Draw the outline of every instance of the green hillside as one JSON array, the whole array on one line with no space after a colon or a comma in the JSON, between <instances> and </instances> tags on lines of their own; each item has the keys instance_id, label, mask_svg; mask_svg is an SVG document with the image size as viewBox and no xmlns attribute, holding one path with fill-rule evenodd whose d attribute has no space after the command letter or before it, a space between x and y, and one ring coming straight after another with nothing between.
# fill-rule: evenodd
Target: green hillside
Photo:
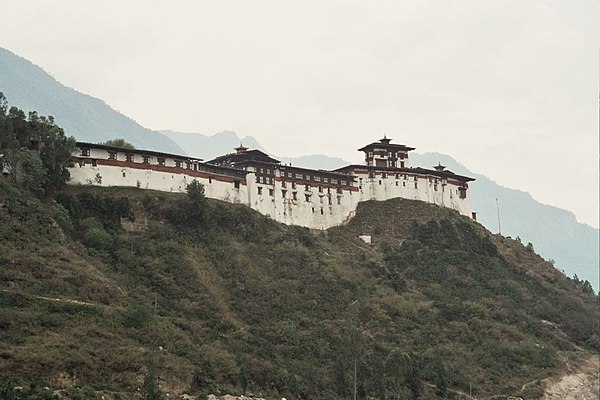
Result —
<instances>
[{"instance_id":1,"label":"green hillside","mask_svg":"<svg viewBox=\"0 0 600 400\"><path fill-rule=\"evenodd\" d=\"M351 399L355 364L358 399L458 398L458 393L471 391L476 398L514 394L533 399L542 392L536 381L559 372L567 360L576 360L599 350L597 299L518 242L488 233L483 227L447 209L409 200L363 203L348 225L323 232L279 224L245 207L189 196L131 189L70 187L42 203L0 178L0 368L4 394L14 385L26 386L33 382L57 390L67 398L94 398L100 391L107 399L158 398L157 386L166 395L246 392L277 399ZM358 234L372 234L373 244L360 242Z\"/></svg>"},{"instance_id":2,"label":"green hillside","mask_svg":"<svg viewBox=\"0 0 600 400\"><path fill-rule=\"evenodd\" d=\"M470 186L471 196L471 209L478 212L478 221L494 232L498 232L498 217L495 199L499 199L502 233L507 236L520 237L525 243L532 242L536 250L547 259L555 260L555 267L565 271L570 277L576 274L579 278L590 281L596 292L600 291L599 271L600 267L600 252L599 229L578 222L572 212L538 202L529 193L504 187L487 177L469 170L449 156L437 153L413 154L413 161L419 165L436 165L440 162L453 172L477 178Z\"/></svg>"}]
</instances>

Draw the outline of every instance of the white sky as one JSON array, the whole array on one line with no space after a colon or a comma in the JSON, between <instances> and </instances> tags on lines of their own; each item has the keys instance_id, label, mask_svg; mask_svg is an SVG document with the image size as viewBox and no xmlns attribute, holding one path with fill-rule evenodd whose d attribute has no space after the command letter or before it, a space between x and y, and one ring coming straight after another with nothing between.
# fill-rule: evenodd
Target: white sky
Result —
<instances>
[{"instance_id":1,"label":"white sky","mask_svg":"<svg viewBox=\"0 0 600 400\"><path fill-rule=\"evenodd\" d=\"M419 152L435 151L449 154L476 172L482 173L506 186L530 192L537 200L573 211L580 221L598 227L598 176L599 2L595 0L470 0L318 1L254 0L242 1L12 0L0 0L0 45L38 64L64 84L101 99L148 128L213 133L227 129L256 137L268 150L281 155L324 153L357 162L362 160L356 149L387 134L395 142L415 146Z\"/></svg>"}]
</instances>

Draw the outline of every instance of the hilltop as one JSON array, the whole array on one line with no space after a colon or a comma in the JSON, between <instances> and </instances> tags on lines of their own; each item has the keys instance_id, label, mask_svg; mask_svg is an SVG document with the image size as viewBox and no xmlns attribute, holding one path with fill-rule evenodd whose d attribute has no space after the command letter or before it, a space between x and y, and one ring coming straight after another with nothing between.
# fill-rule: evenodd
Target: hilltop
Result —
<instances>
[{"instance_id":1,"label":"hilltop","mask_svg":"<svg viewBox=\"0 0 600 400\"><path fill-rule=\"evenodd\" d=\"M244 390L270 398L307 399L349 399L356 362L359 398L389 396L436 398L435 384L449 395L471 389L476 397L516 394L534 398L544 390L537 381L559 373L568 363L588 357L599 350L597 297L583 292L580 284L564 276L533 251L517 241L489 233L485 228L447 209L420 202L399 199L361 204L354 219L344 226L318 232L275 222L243 206L173 194L132 189L69 187L55 195L55 201L40 202L0 178L0 272L1 276L0 309L0 369L13 384L27 384L34 381L75 397L84 393L102 392L108 398L136 398L135 393L150 393L158 388L170 394L240 393ZM358 234L372 234L373 244L362 243Z\"/></svg>"},{"instance_id":2,"label":"hilltop","mask_svg":"<svg viewBox=\"0 0 600 400\"><path fill-rule=\"evenodd\" d=\"M437 153L427 153L412 155L414 162L420 165L434 165L440 162L456 173L474 177L476 181L471 184L471 209L478 212L478 221L491 231L498 232L498 217L496 205L497 198L500 208L502 233L506 236L518 237L525 243L531 242L538 253L548 260L552 260L556 268L564 271L570 276L576 275L581 279L588 280L598 293L600 289L599 275L600 267L600 251L599 230L588 225L578 222L573 213L569 211L541 203L526 192L501 186L488 177L469 170L450 156Z\"/></svg>"}]
</instances>

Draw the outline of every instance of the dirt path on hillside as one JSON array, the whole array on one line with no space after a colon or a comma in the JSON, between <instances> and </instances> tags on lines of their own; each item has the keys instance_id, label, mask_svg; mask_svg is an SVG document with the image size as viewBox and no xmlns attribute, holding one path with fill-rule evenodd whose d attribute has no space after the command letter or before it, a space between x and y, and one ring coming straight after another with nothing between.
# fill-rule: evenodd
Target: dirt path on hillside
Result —
<instances>
[{"instance_id":1,"label":"dirt path on hillside","mask_svg":"<svg viewBox=\"0 0 600 400\"><path fill-rule=\"evenodd\" d=\"M600 373L600 355L595 355L580 363L576 364L569 364L565 375L545 380L546 387L543 399L546 400L598 400L600 397L600 387L599 383Z\"/></svg>"},{"instance_id":2,"label":"dirt path on hillside","mask_svg":"<svg viewBox=\"0 0 600 400\"><path fill-rule=\"evenodd\" d=\"M32 298L49 301L62 303L82 305L91 306L106 306L106 305L87 302L72 299L64 298L58 298L29 294L24 292L2 289L1 291L6 293L19 295Z\"/></svg>"}]
</instances>

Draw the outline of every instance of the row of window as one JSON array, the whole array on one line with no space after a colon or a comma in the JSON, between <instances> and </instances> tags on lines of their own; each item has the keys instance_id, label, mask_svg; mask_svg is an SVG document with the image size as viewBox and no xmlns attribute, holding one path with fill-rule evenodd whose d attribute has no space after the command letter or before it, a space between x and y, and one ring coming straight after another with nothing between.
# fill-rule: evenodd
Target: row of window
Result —
<instances>
[{"instance_id":1,"label":"row of window","mask_svg":"<svg viewBox=\"0 0 600 400\"><path fill-rule=\"evenodd\" d=\"M375 154L384 157L387 155L387 157L391 158L395 158L402 159L408 158L406 153L402 152L396 152L379 149L375 149L375 151L368 151L367 156L367 158L373 158Z\"/></svg>"},{"instance_id":2,"label":"row of window","mask_svg":"<svg viewBox=\"0 0 600 400\"><path fill-rule=\"evenodd\" d=\"M257 176L256 181L257 179L257 183L260 183L272 185L274 181L273 178L266 176L268 177L261 176Z\"/></svg>"},{"instance_id":3,"label":"row of window","mask_svg":"<svg viewBox=\"0 0 600 400\"><path fill-rule=\"evenodd\" d=\"M297 200L298 196L297 192L291 192L291 200ZM310 203L312 194L305 194L305 201ZM287 190L281 190L282 198L285 199L287 198ZM257 191L258 195L263 195L263 188L258 186ZM332 198L329 194L328 196L323 196L328 199L328 204L332 206ZM274 196L274 191L273 187L268 189L269 196ZM337 196L337 205L341 204L341 196ZM321 204L323 201L323 197L320 197ZM341 190L338 190L338 194L342 194Z\"/></svg>"},{"instance_id":4,"label":"row of window","mask_svg":"<svg viewBox=\"0 0 600 400\"><path fill-rule=\"evenodd\" d=\"M310 181L311 180L317 182L328 184L333 184L345 186L349 184L349 182L345 180L338 179L318 176L299 173L293 173L289 171L282 171L282 177L292 178ZM286 183L282 180L282 184Z\"/></svg>"}]
</instances>

